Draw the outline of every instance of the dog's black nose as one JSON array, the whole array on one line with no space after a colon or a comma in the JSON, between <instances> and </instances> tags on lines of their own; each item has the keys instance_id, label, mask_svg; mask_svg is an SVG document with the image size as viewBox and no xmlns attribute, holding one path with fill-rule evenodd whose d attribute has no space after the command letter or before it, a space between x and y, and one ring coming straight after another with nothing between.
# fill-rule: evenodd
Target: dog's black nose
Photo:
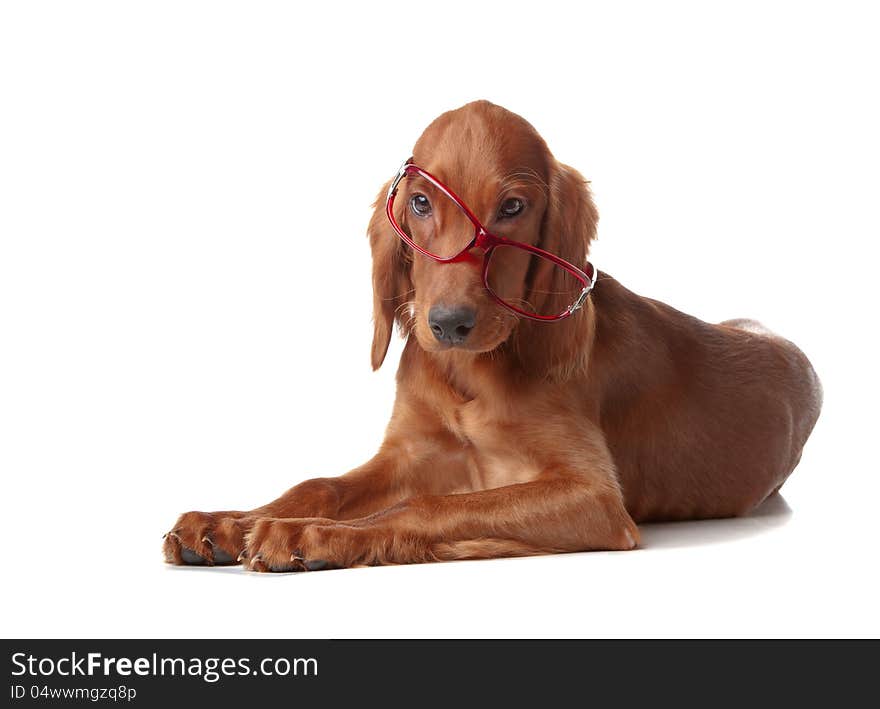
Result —
<instances>
[{"instance_id":1,"label":"dog's black nose","mask_svg":"<svg viewBox=\"0 0 880 709\"><path fill-rule=\"evenodd\" d=\"M432 332L437 340L453 345L462 344L475 325L476 315L473 309L465 307L449 307L438 305L431 308L428 315L428 323Z\"/></svg>"}]
</instances>

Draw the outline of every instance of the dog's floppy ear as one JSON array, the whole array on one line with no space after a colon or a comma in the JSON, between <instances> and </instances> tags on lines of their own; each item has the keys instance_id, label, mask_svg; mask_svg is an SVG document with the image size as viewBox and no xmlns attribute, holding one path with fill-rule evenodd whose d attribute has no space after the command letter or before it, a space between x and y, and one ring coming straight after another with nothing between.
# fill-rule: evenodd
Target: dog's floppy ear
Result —
<instances>
[{"instance_id":1,"label":"dog's floppy ear","mask_svg":"<svg viewBox=\"0 0 880 709\"><path fill-rule=\"evenodd\" d=\"M390 180L382 188L373 206L374 211L368 227L368 235L372 253L372 269L374 333L371 352L371 363L374 370L378 369L384 361L390 341L395 319L401 316L400 310L408 298L412 288L409 273L409 256L402 241L395 232L385 213L386 198L391 182Z\"/></svg>"},{"instance_id":2,"label":"dog's floppy ear","mask_svg":"<svg viewBox=\"0 0 880 709\"><path fill-rule=\"evenodd\" d=\"M587 182L577 170L552 160L549 178L548 202L543 221L539 246L584 270L590 243L596 235L598 214ZM590 350L585 345L590 336L591 320L582 313L576 313L573 317L559 323L548 325L538 324L539 330L531 323L522 322L520 326L523 333L519 338L518 351L525 362L536 371L544 371L548 377L565 376L575 367L584 366L589 360L583 356ZM546 305L554 312L562 312L570 303L570 283L560 269L553 269L552 276L557 282L550 284L549 293L557 293L556 301ZM588 302L583 310L591 308Z\"/></svg>"},{"instance_id":3,"label":"dog's floppy ear","mask_svg":"<svg viewBox=\"0 0 880 709\"><path fill-rule=\"evenodd\" d=\"M543 248L558 255L580 268L584 268L590 244L597 234L598 215L588 183L578 171L566 165L554 161L550 178L548 207L544 219L542 239Z\"/></svg>"}]
</instances>

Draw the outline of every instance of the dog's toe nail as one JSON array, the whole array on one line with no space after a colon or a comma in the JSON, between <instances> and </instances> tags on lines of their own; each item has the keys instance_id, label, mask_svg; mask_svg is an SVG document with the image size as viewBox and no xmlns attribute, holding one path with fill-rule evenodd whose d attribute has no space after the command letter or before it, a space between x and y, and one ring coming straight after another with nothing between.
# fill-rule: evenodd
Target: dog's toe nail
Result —
<instances>
[{"instance_id":1,"label":"dog's toe nail","mask_svg":"<svg viewBox=\"0 0 880 709\"><path fill-rule=\"evenodd\" d=\"M240 552L236 559L236 561L240 562L247 559L248 557L247 550L245 549Z\"/></svg>"},{"instance_id":2,"label":"dog's toe nail","mask_svg":"<svg viewBox=\"0 0 880 709\"><path fill-rule=\"evenodd\" d=\"M328 565L328 561L320 559L313 560L305 561L304 564L307 570L312 571L317 571L325 569Z\"/></svg>"},{"instance_id":3,"label":"dog's toe nail","mask_svg":"<svg viewBox=\"0 0 880 709\"><path fill-rule=\"evenodd\" d=\"M202 537L201 542L207 544L207 545L212 547L214 546L212 541L207 535Z\"/></svg>"}]
</instances>

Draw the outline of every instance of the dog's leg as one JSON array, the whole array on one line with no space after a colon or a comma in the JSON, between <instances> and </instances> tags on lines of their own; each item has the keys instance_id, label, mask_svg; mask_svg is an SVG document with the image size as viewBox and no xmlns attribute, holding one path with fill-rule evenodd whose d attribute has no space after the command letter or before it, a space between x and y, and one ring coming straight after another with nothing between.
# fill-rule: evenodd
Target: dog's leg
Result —
<instances>
[{"instance_id":1,"label":"dog's leg","mask_svg":"<svg viewBox=\"0 0 880 709\"><path fill-rule=\"evenodd\" d=\"M193 511L182 514L164 538L163 552L167 562L179 565L224 565L237 563L245 545L245 537L258 519L268 517L337 518L340 509L353 510L352 516L360 516L392 504L397 500L389 476L393 463L386 454L381 453L365 465L340 478L319 478L307 480L292 488L274 501L249 511L200 512Z\"/></svg>"},{"instance_id":2,"label":"dog's leg","mask_svg":"<svg viewBox=\"0 0 880 709\"><path fill-rule=\"evenodd\" d=\"M389 509L358 520L339 522L327 519L259 519L250 536L247 552L251 569L279 571L346 567L361 565L412 563L439 560L517 556L568 551L632 549L638 542L638 529L625 509L619 488L612 482L597 482L575 474L547 473L530 482L470 493L450 495L418 495Z\"/></svg>"},{"instance_id":3,"label":"dog's leg","mask_svg":"<svg viewBox=\"0 0 880 709\"><path fill-rule=\"evenodd\" d=\"M435 436L427 435L412 442L398 444L392 439L386 441L377 455L367 463L340 477L311 479L297 485L272 502L250 511L188 512L181 515L164 538L163 551L167 562L179 565L220 565L237 563L245 545L245 538L259 518L319 518L332 520L359 518L388 507L413 495L446 492L461 488L467 471L460 445L439 430ZM430 461L435 456L444 461L445 474L438 478Z\"/></svg>"}]
</instances>

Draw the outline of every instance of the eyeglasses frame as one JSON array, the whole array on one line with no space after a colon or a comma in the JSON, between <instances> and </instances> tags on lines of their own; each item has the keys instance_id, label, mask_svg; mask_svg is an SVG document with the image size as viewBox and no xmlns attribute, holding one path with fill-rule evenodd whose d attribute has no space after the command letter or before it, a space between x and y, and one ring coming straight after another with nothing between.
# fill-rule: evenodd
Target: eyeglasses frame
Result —
<instances>
[{"instance_id":1,"label":"eyeglasses frame","mask_svg":"<svg viewBox=\"0 0 880 709\"><path fill-rule=\"evenodd\" d=\"M437 262L449 264L467 260L469 251L477 247L484 250L481 273L484 286L489 294L497 303L518 315L536 321L551 322L566 319L582 307L597 281L598 271L590 262L585 262L590 270L590 275L564 259L537 247L494 234L487 230L466 204L449 188L429 172L414 164L411 157L403 162L389 188L386 199L386 215L397 234L403 241L417 252ZM583 289L574 302L558 315L546 316L527 312L504 301L490 287L488 279L489 264L495 248L502 245L518 248L546 259L567 271L583 285ZM425 179L458 206L475 228L475 237L460 252L450 257L441 257L419 246L400 226L393 214L394 201L401 181L409 175L417 175Z\"/></svg>"}]
</instances>

